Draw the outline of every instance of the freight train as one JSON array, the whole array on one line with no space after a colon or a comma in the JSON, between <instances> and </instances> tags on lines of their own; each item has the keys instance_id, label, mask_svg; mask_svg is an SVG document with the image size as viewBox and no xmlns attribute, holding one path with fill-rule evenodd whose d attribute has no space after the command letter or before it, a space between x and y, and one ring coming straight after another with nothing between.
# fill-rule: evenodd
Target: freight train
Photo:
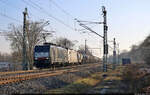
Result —
<instances>
[{"instance_id":1,"label":"freight train","mask_svg":"<svg viewBox=\"0 0 150 95\"><path fill-rule=\"evenodd\" d=\"M34 66L37 68L47 68L57 66L65 66L75 64L93 63L95 63L101 60L97 57L92 55L88 55L82 54L72 49L69 49L55 44L49 43L45 43L42 45L36 45L34 49Z\"/></svg>"}]
</instances>

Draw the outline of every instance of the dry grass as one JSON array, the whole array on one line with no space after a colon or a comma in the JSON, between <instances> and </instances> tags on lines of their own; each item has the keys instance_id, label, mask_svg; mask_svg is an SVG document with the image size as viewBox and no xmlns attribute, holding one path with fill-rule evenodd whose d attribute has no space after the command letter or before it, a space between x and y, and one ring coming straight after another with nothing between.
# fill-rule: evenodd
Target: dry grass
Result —
<instances>
[{"instance_id":1,"label":"dry grass","mask_svg":"<svg viewBox=\"0 0 150 95\"><path fill-rule=\"evenodd\" d=\"M62 88L54 89L47 91L46 93L56 94L67 93L71 93L75 94L84 93L88 91L92 88L95 87L95 86L103 81L114 80L121 80L121 79L120 75L122 70L123 70L124 66L118 66L115 71L110 70L106 73L100 72L96 72L98 73L93 74L90 76L86 78L82 78L76 81L69 85ZM107 74L108 76L104 79L102 76L103 74Z\"/></svg>"},{"instance_id":2,"label":"dry grass","mask_svg":"<svg viewBox=\"0 0 150 95\"><path fill-rule=\"evenodd\" d=\"M123 82L127 85L128 85L128 87L129 91L133 93L137 93L144 92L143 89L144 88L149 85L150 85L150 75L146 74L148 75L142 73L138 73L142 71L139 70L147 65L141 64L133 64L128 66L127 67L124 72L122 78L123 78Z\"/></svg>"},{"instance_id":3,"label":"dry grass","mask_svg":"<svg viewBox=\"0 0 150 95\"><path fill-rule=\"evenodd\" d=\"M50 90L47 92L46 93L58 94L59 93L75 93L73 94L83 93L87 91L94 86L101 82L102 78L102 72L97 72L99 73L96 73L87 78L80 79L69 85L63 88L61 88Z\"/></svg>"},{"instance_id":4,"label":"dry grass","mask_svg":"<svg viewBox=\"0 0 150 95\"><path fill-rule=\"evenodd\" d=\"M113 80L122 80L122 77L121 76L123 73L125 66L118 66L115 70L111 70L107 73L108 75L109 76L105 78L104 81Z\"/></svg>"},{"instance_id":5,"label":"dry grass","mask_svg":"<svg viewBox=\"0 0 150 95\"><path fill-rule=\"evenodd\" d=\"M110 76L106 78L105 77L104 81L113 80L123 80L121 79L123 78L114 76Z\"/></svg>"}]
</instances>

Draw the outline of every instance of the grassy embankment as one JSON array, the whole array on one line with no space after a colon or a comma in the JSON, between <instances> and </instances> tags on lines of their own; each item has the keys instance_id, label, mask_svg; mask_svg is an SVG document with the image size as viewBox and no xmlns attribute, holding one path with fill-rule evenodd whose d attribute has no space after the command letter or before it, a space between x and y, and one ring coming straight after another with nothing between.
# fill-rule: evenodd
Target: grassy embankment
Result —
<instances>
[{"instance_id":1,"label":"grassy embankment","mask_svg":"<svg viewBox=\"0 0 150 95\"><path fill-rule=\"evenodd\" d=\"M127 66L123 74L123 83L124 83L128 86L127 89L128 87L128 92L133 93L141 93L145 92L147 87L150 87L150 74L147 72L146 74L145 70L140 70L148 67L148 65L144 64L132 64L128 66ZM150 93L150 90L148 90L149 91Z\"/></svg>"},{"instance_id":2,"label":"grassy embankment","mask_svg":"<svg viewBox=\"0 0 150 95\"><path fill-rule=\"evenodd\" d=\"M46 93L58 94L63 93L72 93L76 94L81 93L85 93L92 89L94 87L101 83L101 82L111 80L121 80L121 75L124 67L122 66L118 66L115 71L110 70L107 72L106 73L102 72L98 72L93 74L86 78L81 78L71 84L66 86L62 88L52 89L53 90L48 90ZM105 78L101 77L104 75L102 74L107 74L107 77Z\"/></svg>"}]
</instances>

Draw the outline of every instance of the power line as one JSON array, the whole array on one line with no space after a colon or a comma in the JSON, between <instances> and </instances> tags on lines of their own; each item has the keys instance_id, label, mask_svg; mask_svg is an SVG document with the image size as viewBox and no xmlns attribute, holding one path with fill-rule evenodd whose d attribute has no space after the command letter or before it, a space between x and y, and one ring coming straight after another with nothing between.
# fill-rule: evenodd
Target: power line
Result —
<instances>
[{"instance_id":1,"label":"power line","mask_svg":"<svg viewBox=\"0 0 150 95\"><path fill-rule=\"evenodd\" d=\"M10 7L18 10L19 9L15 6L7 3L1 0L0 1L0 2ZM30 12L29 13L32 15Z\"/></svg>"},{"instance_id":2,"label":"power line","mask_svg":"<svg viewBox=\"0 0 150 95\"><path fill-rule=\"evenodd\" d=\"M0 13L0 15L4 17L15 21L20 23L22 22L18 20L7 15L2 13ZM4 1L0 0L0 2L6 5L10 5L9 4ZM13 8L18 9L16 6L11 5L9 7Z\"/></svg>"},{"instance_id":3,"label":"power line","mask_svg":"<svg viewBox=\"0 0 150 95\"><path fill-rule=\"evenodd\" d=\"M36 7L29 3L24 0L22 0L22 2L34 8L34 9L38 9Z\"/></svg>"},{"instance_id":4,"label":"power line","mask_svg":"<svg viewBox=\"0 0 150 95\"><path fill-rule=\"evenodd\" d=\"M47 12L48 12L38 5L38 4L35 3L30 0L30 3L26 2L25 0L22 0L25 3L37 10L38 12L40 8L41 12L45 13L47 15L50 17L56 20L56 21L58 21L58 22L71 29L74 30L74 28L69 25L63 22L63 21L53 16L54 16ZM33 3L31 4L31 3ZM32 5L32 4L34 4ZM34 5L34 6L33 5ZM36 6L36 7L35 7ZM38 9L37 9L38 8Z\"/></svg>"},{"instance_id":5,"label":"power line","mask_svg":"<svg viewBox=\"0 0 150 95\"><path fill-rule=\"evenodd\" d=\"M73 19L75 18L71 15L71 14L66 11L55 2L56 1L50 0L52 1L49 0L49 2L51 2L59 9L64 13L69 16Z\"/></svg>"},{"instance_id":6,"label":"power line","mask_svg":"<svg viewBox=\"0 0 150 95\"><path fill-rule=\"evenodd\" d=\"M24 0L22 0L24 3L32 7L33 7L33 8L38 10L36 7L29 3ZM28 13L29 14L35 17L34 13L33 15L28 9ZM29 20L31 18L28 14L28 16Z\"/></svg>"},{"instance_id":7,"label":"power line","mask_svg":"<svg viewBox=\"0 0 150 95\"><path fill-rule=\"evenodd\" d=\"M88 29L83 28L85 29L77 29L75 30L80 32L81 30L81 32ZM93 28L97 26L95 25L91 26L88 28ZM86 25L86 24L85 23L85 25Z\"/></svg>"},{"instance_id":8,"label":"power line","mask_svg":"<svg viewBox=\"0 0 150 95\"><path fill-rule=\"evenodd\" d=\"M21 21L14 18L2 13L0 13L0 15L11 20L13 20L17 22L21 23Z\"/></svg>"},{"instance_id":9,"label":"power line","mask_svg":"<svg viewBox=\"0 0 150 95\"><path fill-rule=\"evenodd\" d=\"M112 48L109 44L108 47L112 50L113 50L113 46Z\"/></svg>"},{"instance_id":10,"label":"power line","mask_svg":"<svg viewBox=\"0 0 150 95\"><path fill-rule=\"evenodd\" d=\"M90 28L79 21L80 20L74 19L78 21L76 22L79 22L79 25L93 33L97 35L102 38L105 38L103 36L97 33Z\"/></svg>"},{"instance_id":11,"label":"power line","mask_svg":"<svg viewBox=\"0 0 150 95\"><path fill-rule=\"evenodd\" d=\"M42 10L43 8L39 6L39 5L35 3L30 0L29 0L30 2L31 3Z\"/></svg>"},{"instance_id":12,"label":"power line","mask_svg":"<svg viewBox=\"0 0 150 95\"><path fill-rule=\"evenodd\" d=\"M0 0L0 2L6 5L9 5L9 7L14 8L18 10L18 8L16 6L9 4L4 1Z\"/></svg>"}]
</instances>

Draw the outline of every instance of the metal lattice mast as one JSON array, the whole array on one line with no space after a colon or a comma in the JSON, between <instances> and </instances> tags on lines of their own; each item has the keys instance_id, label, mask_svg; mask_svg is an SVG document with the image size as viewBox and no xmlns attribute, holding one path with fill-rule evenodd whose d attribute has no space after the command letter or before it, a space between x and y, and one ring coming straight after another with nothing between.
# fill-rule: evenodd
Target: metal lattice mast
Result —
<instances>
[{"instance_id":1,"label":"metal lattice mast","mask_svg":"<svg viewBox=\"0 0 150 95\"><path fill-rule=\"evenodd\" d=\"M103 38L104 36L103 41L103 71L106 72L107 72L107 61L108 53L108 49L107 36L107 29L108 31L107 22L107 15L106 17L107 12L104 6L102 6L103 16L104 20L103 23L104 31L103 29L104 33L104 34Z\"/></svg>"},{"instance_id":2,"label":"metal lattice mast","mask_svg":"<svg viewBox=\"0 0 150 95\"><path fill-rule=\"evenodd\" d=\"M79 25L88 30L102 38L103 38L103 71L106 72L107 72L107 61L108 57L107 59L108 55L108 49L107 36L107 32L108 28L107 23L107 17L106 16L107 12L104 6L102 6L102 9L104 21L102 22L96 22L84 21L80 21L76 19L75 19L78 23L79 21ZM97 33L87 26L84 24L80 22L86 22L94 24L103 24L104 30L103 36Z\"/></svg>"},{"instance_id":3,"label":"metal lattice mast","mask_svg":"<svg viewBox=\"0 0 150 95\"><path fill-rule=\"evenodd\" d=\"M115 69L116 65L116 42L114 37L114 44L113 57L113 69Z\"/></svg>"},{"instance_id":4,"label":"metal lattice mast","mask_svg":"<svg viewBox=\"0 0 150 95\"><path fill-rule=\"evenodd\" d=\"M23 70L27 70L28 69L27 58L26 45L26 20L27 12L27 8L25 8L25 11L23 13L24 18L23 19L23 47L22 51L23 49L22 54L22 60Z\"/></svg>"},{"instance_id":5,"label":"metal lattice mast","mask_svg":"<svg viewBox=\"0 0 150 95\"><path fill-rule=\"evenodd\" d=\"M88 40L85 40L85 56L86 54L87 49L86 46L86 41Z\"/></svg>"},{"instance_id":6,"label":"metal lattice mast","mask_svg":"<svg viewBox=\"0 0 150 95\"><path fill-rule=\"evenodd\" d=\"M119 43L117 44L118 46L118 66L120 62L120 60L119 51L120 53L119 48Z\"/></svg>"}]
</instances>

